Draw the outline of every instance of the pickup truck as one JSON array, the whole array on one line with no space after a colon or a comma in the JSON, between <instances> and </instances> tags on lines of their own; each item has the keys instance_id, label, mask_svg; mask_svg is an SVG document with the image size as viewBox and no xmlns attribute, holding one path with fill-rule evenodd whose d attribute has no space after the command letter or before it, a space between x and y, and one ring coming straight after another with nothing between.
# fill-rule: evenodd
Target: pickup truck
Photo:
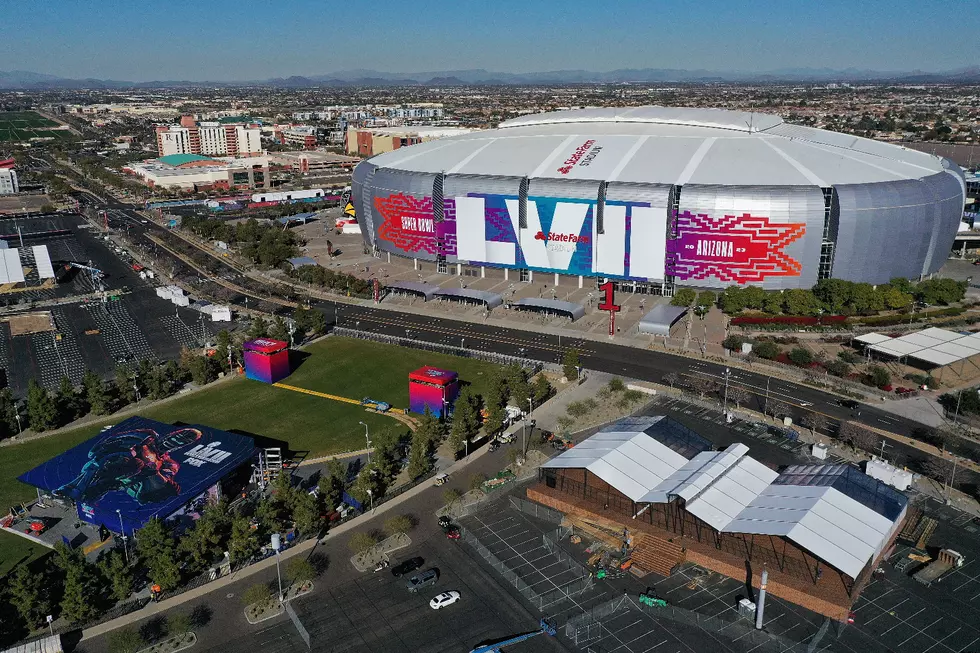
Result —
<instances>
[{"instance_id":1,"label":"pickup truck","mask_svg":"<svg viewBox=\"0 0 980 653\"><path fill-rule=\"evenodd\" d=\"M914 574L913 578L917 581L927 586L931 586L933 583L940 582L947 575L957 568L961 567L964 562L964 557L957 552L950 549L942 549L936 559L930 562L923 568Z\"/></svg>"}]
</instances>

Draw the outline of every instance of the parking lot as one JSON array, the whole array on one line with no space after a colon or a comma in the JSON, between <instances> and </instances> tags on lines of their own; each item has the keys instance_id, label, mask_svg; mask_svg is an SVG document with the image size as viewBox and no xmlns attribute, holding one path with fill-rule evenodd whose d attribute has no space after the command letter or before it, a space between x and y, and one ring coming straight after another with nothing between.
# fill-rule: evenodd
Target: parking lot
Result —
<instances>
[{"instance_id":1,"label":"parking lot","mask_svg":"<svg viewBox=\"0 0 980 653\"><path fill-rule=\"evenodd\" d=\"M53 263L73 261L102 270L102 285L119 298L104 303L93 298L82 299L95 290L98 282L90 272L77 268L55 287L29 290L0 296L0 303L30 311L31 303L79 297L79 301L39 307L51 312L56 331L13 336L7 323L0 323L0 368L6 371L8 384L17 396L25 395L29 380L33 378L50 390L56 389L63 375L78 384L87 369L110 378L119 363L143 360L160 361L179 358L182 347L199 347L211 340L217 331L230 325L210 322L199 312L174 305L157 297L153 289L154 282L142 279L133 270L127 256L116 251L105 241L99 238L75 216L57 215L17 221L0 220L0 234L13 235L19 225L25 236L25 245L42 244L47 246Z\"/></svg>"},{"instance_id":2,"label":"parking lot","mask_svg":"<svg viewBox=\"0 0 980 653\"><path fill-rule=\"evenodd\" d=\"M329 573L319 579L312 595L291 602L299 618L310 634L313 651L361 653L456 653L469 651L480 643L499 641L513 635L538 630L538 617L527 610L499 586L498 580L487 574L468 556L459 543L446 540L439 534L428 540L399 551L392 558L392 564L419 554L426 560L423 570L433 566L441 572L438 583L413 595L406 590L406 578L394 578L388 570L376 573L367 572L354 581L336 585L330 583ZM207 651L235 653L245 650L279 653L308 650L288 617L281 616L261 630L229 639ZM556 652L564 650L553 637L541 636L506 649L511 653ZM457 603L437 611L429 608L429 601L435 595L448 590L458 590L462 597ZM331 563L349 565L345 559Z\"/></svg>"}]
</instances>

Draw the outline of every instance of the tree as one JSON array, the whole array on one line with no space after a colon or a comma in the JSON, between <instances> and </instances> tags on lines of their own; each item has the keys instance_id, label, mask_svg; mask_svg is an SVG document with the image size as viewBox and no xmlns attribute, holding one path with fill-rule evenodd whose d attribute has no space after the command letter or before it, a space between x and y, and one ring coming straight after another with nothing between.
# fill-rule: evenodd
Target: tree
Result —
<instances>
[{"instance_id":1,"label":"tree","mask_svg":"<svg viewBox=\"0 0 980 653\"><path fill-rule=\"evenodd\" d=\"M293 318L295 322L296 328L305 334L316 336L323 334L326 330L327 326L326 318L321 311L314 309L309 309L297 308L293 315Z\"/></svg>"},{"instance_id":2,"label":"tree","mask_svg":"<svg viewBox=\"0 0 980 653\"><path fill-rule=\"evenodd\" d=\"M715 292L708 290L698 293L696 303L700 306L704 306L708 309L716 305L718 298Z\"/></svg>"},{"instance_id":3,"label":"tree","mask_svg":"<svg viewBox=\"0 0 980 653\"><path fill-rule=\"evenodd\" d=\"M851 298L851 288L853 284L850 282L838 279L827 278L819 280L813 289L813 294L827 309L831 314L838 314L842 312L845 305L849 303Z\"/></svg>"},{"instance_id":4,"label":"tree","mask_svg":"<svg viewBox=\"0 0 980 653\"><path fill-rule=\"evenodd\" d=\"M228 543L229 556L232 563L244 562L256 555L260 549L257 532L251 528L249 520L240 514L232 519L230 537Z\"/></svg>"},{"instance_id":5,"label":"tree","mask_svg":"<svg viewBox=\"0 0 980 653\"><path fill-rule=\"evenodd\" d=\"M670 304L676 306L688 307L693 305L697 299L697 295L696 291L690 288L681 288L676 290Z\"/></svg>"},{"instance_id":6,"label":"tree","mask_svg":"<svg viewBox=\"0 0 980 653\"><path fill-rule=\"evenodd\" d=\"M883 298L886 308L893 310L900 310L904 311L908 310L914 300L913 295L893 286L883 291Z\"/></svg>"},{"instance_id":7,"label":"tree","mask_svg":"<svg viewBox=\"0 0 980 653\"><path fill-rule=\"evenodd\" d=\"M741 336L733 334L728 336L723 340L722 344L724 348L730 351L737 352L741 351L744 340Z\"/></svg>"},{"instance_id":8,"label":"tree","mask_svg":"<svg viewBox=\"0 0 980 653\"><path fill-rule=\"evenodd\" d=\"M407 515L395 515L385 520L384 527L385 532L391 535L402 533L406 533L414 527L412 521Z\"/></svg>"},{"instance_id":9,"label":"tree","mask_svg":"<svg viewBox=\"0 0 980 653\"><path fill-rule=\"evenodd\" d=\"M90 408L91 412L96 415L104 415L110 412L112 408L112 401L111 396L102 378L98 376L89 369L83 376L82 382L84 390L85 399Z\"/></svg>"},{"instance_id":10,"label":"tree","mask_svg":"<svg viewBox=\"0 0 980 653\"><path fill-rule=\"evenodd\" d=\"M527 371L522 367L515 363L507 367L507 386L511 403L522 410L528 406L532 391L527 375Z\"/></svg>"},{"instance_id":11,"label":"tree","mask_svg":"<svg viewBox=\"0 0 980 653\"><path fill-rule=\"evenodd\" d=\"M357 532L352 535L348 541L348 547L356 554L364 553L376 545L377 541L373 535L363 532Z\"/></svg>"},{"instance_id":12,"label":"tree","mask_svg":"<svg viewBox=\"0 0 980 653\"><path fill-rule=\"evenodd\" d=\"M488 408L488 413L484 423L484 427L487 434L491 436L495 436L501 433L506 427L507 414L503 407L499 406L492 406Z\"/></svg>"},{"instance_id":13,"label":"tree","mask_svg":"<svg viewBox=\"0 0 980 653\"><path fill-rule=\"evenodd\" d=\"M641 401L646 397L646 394L638 390L629 389L623 392L620 397L616 406L624 410Z\"/></svg>"},{"instance_id":14,"label":"tree","mask_svg":"<svg viewBox=\"0 0 980 653\"><path fill-rule=\"evenodd\" d=\"M829 374L842 378L847 377L851 370L851 366L842 360L833 360L825 363L825 368Z\"/></svg>"},{"instance_id":15,"label":"tree","mask_svg":"<svg viewBox=\"0 0 980 653\"><path fill-rule=\"evenodd\" d=\"M110 653L135 653L145 647L146 643L144 639L135 628L123 628L109 633L108 643Z\"/></svg>"},{"instance_id":16,"label":"tree","mask_svg":"<svg viewBox=\"0 0 980 653\"><path fill-rule=\"evenodd\" d=\"M181 547L188 557L191 568L197 571L204 571L224 549L224 544L229 534L231 523L228 513L228 506L226 500L208 506L192 528L185 532L180 542Z\"/></svg>"},{"instance_id":17,"label":"tree","mask_svg":"<svg viewBox=\"0 0 980 653\"><path fill-rule=\"evenodd\" d=\"M810 290L802 289L790 289L783 293L784 304L786 313L797 316L809 316L816 315L820 306L819 302Z\"/></svg>"},{"instance_id":18,"label":"tree","mask_svg":"<svg viewBox=\"0 0 980 653\"><path fill-rule=\"evenodd\" d=\"M291 585L301 585L311 580L317 575L313 565L305 558L293 557L286 566L286 577Z\"/></svg>"},{"instance_id":19,"label":"tree","mask_svg":"<svg viewBox=\"0 0 980 653\"><path fill-rule=\"evenodd\" d=\"M875 365L868 369L867 378L870 384L878 388L884 388L891 384L891 376L887 369L881 366Z\"/></svg>"},{"instance_id":20,"label":"tree","mask_svg":"<svg viewBox=\"0 0 980 653\"><path fill-rule=\"evenodd\" d=\"M737 386L730 386L728 390L728 401L735 404L736 409L750 400L751 394L746 390Z\"/></svg>"},{"instance_id":21,"label":"tree","mask_svg":"<svg viewBox=\"0 0 980 653\"><path fill-rule=\"evenodd\" d=\"M161 586L163 590L173 589L179 585L181 577L176 545L175 541L166 525L158 518L154 516L143 528L138 531L137 546L138 552L148 569L150 582Z\"/></svg>"},{"instance_id":22,"label":"tree","mask_svg":"<svg viewBox=\"0 0 980 653\"><path fill-rule=\"evenodd\" d=\"M270 587L267 583L259 583L253 585L246 589L242 596L242 602L247 606L255 605L264 606L269 605L272 601L273 593Z\"/></svg>"},{"instance_id":23,"label":"tree","mask_svg":"<svg viewBox=\"0 0 980 653\"><path fill-rule=\"evenodd\" d=\"M111 595L116 601L122 601L128 598L132 592L133 586L133 577L129 567L126 563L122 553L115 549L101 555L97 564L102 576L108 581Z\"/></svg>"},{"instance_id":24,"label":"tree","mask_svg":"<svg viewBox=\"0 0 980 653\"><path fill-rule=\"evenodd\" d=\"M678 374L673 372L669 372L664 374L662 378L663 383L668 384L672 389L678 382L679 378Z\"/></svg>"},{"instance_id":25,"label":"tree","mask_svg":"<svg viewBox=\"0 0 980 653\"><path fill-rule=\"evenodd\" d=\"M443 500L447 506L451 506L462 497L462 493L456 488L448 488L443 491Z\"/></svg>"},{"instance_id":26,"label":"tree","mask_svg":"<svg viewBox=\"0 0 980 653\"><path fill-rule=\"evenodd\" d=\"M373 462L384 480L388 482L396 476L400 470L401 446L402 435L391 428L386 427L375 433L372 439L372 444L374 449ZM460 405L458 398L456 405L457 411Z\"/></svg>"},{"instance_id":27,"label":"tree","mask_svg":"<svg viewBox=\"0 0 980 653\"><path fill-rule=\"evenodd\" d=\"M47 586L42 575L30 571L27 565L21 564L16 567L8 577L9 602L18 612L31 630L38 628L43 622L44 617L49 613L49 602L46 590Z\"/></svg>"},{"instance_id":28,"label":"tree","mask_svg":"<svg viewBox=\"0 0 980 653\"><path fill-rule=\"evenodd\" d=\"M290 342L290 331L288 326L281 316L277 315L268 329L268 334L270 338L287 342Z\"/></svg>"},{"instance_id":29,"label":"tree","mask_svg":"<svg viewBox=\"0 0 980 653\"><path fill-rule=\"evenodd\" d=\"M115 370L115 379L114 383L116 396L122 405L126 405L135 402L136 398L134 374L130 366L125 365L118 365Z\"/></svg>"},{"instance_id":30,"label":"tree","mask_svg":"<svg viewBox=\"0 0 980 653\"><path fill-rule=\"evenodd\" d=\"M838 434L838 437L849 444L856 449L860 449L869 452L873 453L877 451L882 441L882 437L855 422L848 421L841 424Z\"/></svg>"},{"instance_id":31,"label":"tree","mask_svg":"<svg viewBox=\"0 0 980 653\"><path fill-rule=\"evenodd\" d=\"M547 378L543 373L542 373L537 376L533 385L533 391L534 405L539 406L545 402L552 394L554 390Z\"/></svg>"},{"instance_id":32,"label":"tree","mask_svg":"<svg viewBox=\"0 0 980 653\"><path fill-rule=\"evenodd\" d=\"M801 347L792 348L788 354L789 360L795 365L802 367L809 366L813 361L813 355L808 349Z\"/></svg>"},{"instance_id":33,"label":"tree","mask_svg":"<svg viewBox=\"0 0 980 653\"><path fill-rule=\"evenodd\" d=\"M0 388L0 439L8 437L17 433L18 429L17 414L18 409L10 387Z\"/></svg>"},{"instance_id":34,"label":"tree","mask_svg":"<svg viewBox=\"0 0 980 653\"><path fill-rule=\"evenodd\" d=\"M67 424L72 422L80 416L80 408L75 388L69 377L63 376L56 394L55 401L59 417L59 424Z\"/></svg>"},{"instance_id":35,"label":"tree","mask_svg":"<svg viewBox=\"0 0 980 653\"><path fill-rule=\"evenodd\" d=\"M469 490L479 490L488 479L486 475L481 473L471 474L469 481Z\"/></svg>"},{"instance_id":36,"label":"tree","mask_svg":"<svg viewBox=\"0 0 980 653\"><path fill-rule=\"evenodd\" d=\"M456 400L450 429L449 442L454 452L458 452L464 448L464 444L478 432L480 427L480 419L476 401L468 387L464 387Z\"/></svg>"},{"instance_id":37,"label":"tree","mask_svg":"<svg viewBox=\"0 0 980 653\"><path fill-rule=\"evenodd\" d=\"M340 460L334 458L327 461L326 474L322 475L318 481L318 491L324 497L324 501L331 506L335 507L340 504L343 491L345 487L347 478L347 469Z\"/></svg>"},{"instance_id":38,"label":"tree","mask_svg":"<svg viewBox=\"0 0 980 653\"><path fill-rule=\"evenodd\" d=\"M570 381L578 380L578 369L580 365L579 354L578 349L571 348L564 351L562 361L564 377Z\"/></svg>"},{"instance_id":39,"label":"tree","mask_svg":"<svg viewBox=\"0 0 980 653\"><path fill-rule=\"evenodd\" d=\"M754 353L761 358L769 360L773 360L779 356L780 348L775 343L769 342L761 342L754 345L753 350Z\"/></svg>"},{"instance_id":40,"label":"tree","mask_svg":"<svg viewBox=\"0 0 980 653\"><path fill-rule=\"evenodd\" d=\"M810 429L812 436L817 431L826 431L829 424L828 419L821 413L806 410L800 418L800 424Z\"/></svg>"},{"instance_id":41,"label":"tree","mask_svg":"<svg viewBox=\"0 0 980 653\"><path fill-rule=\"evenodd\" d=\"M167 617L166 628L167 635L171 637L179 637L188 633L192 626L192 620L190 616L185 613L172 613Z\"/></svg>"},{"instance_id":42,"label":"tree","mask_svg":"<svg viewBox=\"0 0 980 653\"><path fill-rule=\"evenodd\" d=\"M265 319L261 316L256 316L252 321L248 331L248 336L253 339L257 338L268 337L268 331L269 327Z\"/></svg>"},{"instance_id":43,"label":"tree","mask_svg":"<svg viewBox=\"0 0 980 653\"><path fill-rule=\"evenodd\" d=\"M746 308L757 310L761 310L763 309L766 296L766 292L761 287L755 286L748 286L743 289L743 298Z\"/></svg>"},{"instance_id":44,"label":"tree","mask_svg":"<svg viewBox=\"0 0 980 653\"><path fill-rule=\"evenodd\" d=\"M214 357L225 372L229 370L228 362L231 349L231 335L227 330L223 329L216 334L216 341Z\"/></svg>"},{"instance_id":45,"label":"tree","mask_svg":"<svg viewBox=\"0 0 980 653\"><path fill-rule=\"evenodd\" d=\"M306 535L319 535L326 523L324 511L320 501L309 492L296 492L293 504L293 518L299 531Z\"/></svg>"},{"instance_id":46,"label":"tree","mask_svg":"<svg viewBox=\"0 0 980 653\"><path fill-rule=\"evenodd\" d=\"M50 393L36 382L36 380L32 379L28 383L27 402L28 421L31 428L38 433L56 427L58 418L58 408Z\"/></svg>"},{"instance_id":47,"label":"tree","mask_svg":"<svg viewBox=\"0 0 980 653\"><path fill-rule=\"evenodd\" d=\"M784 308L784 300L781 292L770 292L765 295L763 303L763 308L765 312L772 314L778 314L782 312Z\"/></svg>"},{"instance_id":48,"label":"tree","mask_svg":"<svg viewBox=\"0 0 980 653\"><path fill-rule=\"evenodd\" d=\"M733 285L727 287L720 296L719 301L719 305L723 312L730 315L739 313L746 308L746 299L744 289L737 285Z\"/></svg>"},{"instance_id":49,"label":"tree","mask_svg":"<svg viewBox=\"0 0 980 653\"><path fill-rule=\"evenodd\" d=\"M214 358L203 355L198 355L185 349L185 353L181 356L181 363L190 375L193 382L201 387L215 380L220 369L220 364Z\"/></svg>"}]
</instances>

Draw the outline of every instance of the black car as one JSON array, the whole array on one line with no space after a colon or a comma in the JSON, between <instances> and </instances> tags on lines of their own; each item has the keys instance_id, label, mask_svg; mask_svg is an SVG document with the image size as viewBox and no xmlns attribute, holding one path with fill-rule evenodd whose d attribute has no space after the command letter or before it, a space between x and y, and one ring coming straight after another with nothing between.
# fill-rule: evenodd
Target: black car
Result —
<instances>
[{"instance_id":1,"label":"black car","mask_svg":"<svg viewBox=\"0 0 980 653\"><path fill-rule=\"evenodd\" d=\"M843 407L851 409L856 409L861 405L856 401L848 399L842 399L837 401L837 404Z\"/></svg>"},{"instance_id":2,"label":"black car","mask_svg":"<svg viewBox=\"0 0 980 653\"><path fill-rule=\"evenodd\" d=\"M391 570L393 576L400 577L406 574L415 571L424 565L424 559L420 557L415 557L410 559L406 560L395 566Z\"/></svg>"}]
</instances>

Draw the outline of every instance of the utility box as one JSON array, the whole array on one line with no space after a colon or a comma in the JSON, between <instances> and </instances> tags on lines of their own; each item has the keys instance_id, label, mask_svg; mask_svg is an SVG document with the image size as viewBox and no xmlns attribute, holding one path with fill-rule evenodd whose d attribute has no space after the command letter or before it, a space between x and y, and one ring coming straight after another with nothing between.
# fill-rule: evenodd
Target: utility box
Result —
<instances>
[{"instance_id":1,"label":"utility box","mask_svg":"<svg viewBox=\"0 0 980 653\"><path fill-rule=\"evenodd\" d=\"M826 444L820 443L816 443L812 445L811 452L812 456L817 459L822 460L827 460L828 449Z\"/></svg>"},{"instance_id":2,"label":"utility box","mask_svg":"<svg viewBox=\"0 0 980 653\"><path fill-rule=\"evenodd\" d=\"M737 607L739 616L748 619L754 619L756 611L756 604L747 598L742 598L738 603Z\"/></svg>"}]
</instances>

